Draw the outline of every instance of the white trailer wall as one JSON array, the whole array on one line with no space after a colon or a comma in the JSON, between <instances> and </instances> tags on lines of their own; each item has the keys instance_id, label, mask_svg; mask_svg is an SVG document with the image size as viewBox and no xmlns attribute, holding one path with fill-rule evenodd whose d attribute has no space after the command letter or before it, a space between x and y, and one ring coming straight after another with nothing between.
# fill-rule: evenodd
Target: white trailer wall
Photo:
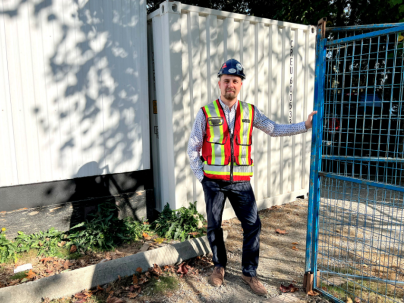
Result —
<instances>
[{"instance_id":1,"label":"white trailer wall","mask_svg":"<svg viewBox=\"0 0 404 303\"><path fill-rule=\"evenodd\" d=\"M160 151L158 156L159 162L154 168L154 174L159 177L161 188L157 201L160 209L168 202L172 208L185 207L191 201L199 201L198 210L204 211L204 198L201 186L192 173L186 151L189 136L197 111L203 106L215 100L219 95L217 73L222 63L230 57L242 61L248 77L243 84L239 99L254 104L271 119L279 123L292 123L304 121L313 108L315 57L315 31L314 27L213 10L182 4L178 2L163 2L159 9L149 15L148 19L153 35L153 58L155 77L155 90L158 107L158 149L152 147L153 151ZM255 129L253 141L254 176L252 181L259 209L293 200L296 196L308 193L311 140L311 130L306 134L292 137L272 138ZM225 208L224 218L234 216L231 206Z\"/></svg>"},{"instance_id":2,"label":"white trailer wall","mask_svg":"<svg viewBox=\"0 0 404 303\"><path fill-rule=\"evenodd\" d=\"M148 102L146 0L41 0L0 0L0 186L7 186L58 180L104 174L110 174L150 169L150 144Z\"/></svg>"}]
</instances>

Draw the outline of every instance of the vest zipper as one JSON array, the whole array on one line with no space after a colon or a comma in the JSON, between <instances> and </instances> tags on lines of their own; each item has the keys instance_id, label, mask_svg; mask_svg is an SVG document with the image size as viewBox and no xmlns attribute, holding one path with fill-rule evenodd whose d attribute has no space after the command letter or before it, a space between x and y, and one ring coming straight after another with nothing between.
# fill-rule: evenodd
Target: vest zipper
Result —
<instances>
[{"instance_id":1,"label":"vest zipper","mask_svg":"<svg viewBox=\"0 0 404 303\"><path fill-rule=\"evenodd\" d=\"M233 135L232 133L230 137L231 143L231 161L230 176L230 181L232 184L233 180L233 153L234 155L233 148Z\"/></svg>"}]
</instances>

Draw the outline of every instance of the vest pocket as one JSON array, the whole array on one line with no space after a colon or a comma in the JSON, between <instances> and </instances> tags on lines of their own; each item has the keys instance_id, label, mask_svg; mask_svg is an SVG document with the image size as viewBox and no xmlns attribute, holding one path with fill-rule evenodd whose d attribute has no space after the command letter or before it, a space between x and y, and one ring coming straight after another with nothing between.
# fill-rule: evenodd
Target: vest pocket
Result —
<instances>
[{"instance_id":1,"label":"vest pocket","mask_svg":"<svg viewBox=\"0 0 404 303\"><path fill-rule=\"evenodd\" d=\"M238 166L249 166L253 164L253 161L251 157L251 150L252 140L250 140L251 144L240 144L239 139L239 137L236 137L235 152L234 150L235 157L235 161Z\"/></svg>"},{"instance_id":2,"label":"vest pocket","mask_svg":"<svg viewBox=\"0 0 404 303\"><path fill-rule=\"evenodd\" d=\"M252 144L252 137L250 140L250 144L242 144L239 142L239 138L237 135L236 140L236 144L240 146L251 146Z\"/></svg>"},{"instance_id":3,"label":"vest pocket","mask_svg":"<svg viewBox=\"0 0 404 303\"><path fill-rule=\"evenodd\" d=\"M219 166L225 166L229 165L230 161L230 157L222 156L221 154L215 153L215 155L213 156L208 156L206 160L206 162L208 165ZM221 160L224 159L223 161Z\"/></svg>"},{"instance_id":4,"label":"vest pocket","mask_svg":"<svg viewBox=\"0 0 404 303\"><path fill-rule=\"evenodd\" d=\"M252 158L242 157L235 157L235 161L238 166L252 166L253 164L253 160Z\"/></svg>"},{"instance_id":5,"label":"vest pocket","mask_svg":"<svg viewBox=\"0 0 404 303\"><path fill-rule=\"evenodd\" d=\"M219 137L217 140L213 140L215 139L214 137L212 141L210 141L207 139L206 138L206 142L211 143L222 145L225 145L227 141L228 137L229 136L225 136L223 141L221 142L215 142L220 139Z\"/></svg>"}]
</instances>

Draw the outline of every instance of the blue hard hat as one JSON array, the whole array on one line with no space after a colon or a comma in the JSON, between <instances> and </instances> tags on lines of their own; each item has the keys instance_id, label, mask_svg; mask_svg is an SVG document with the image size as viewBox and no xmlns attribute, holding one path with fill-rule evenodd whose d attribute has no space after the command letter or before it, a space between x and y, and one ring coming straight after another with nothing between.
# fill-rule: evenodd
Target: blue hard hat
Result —
<instances>
[{"instance_id":1,"label":"blue hard hat","mask_svg":"<svg viewBox=\"0 0 404 303\"><path fill-rule=\"evenodd\" d=\"M241 63L238 61L234 59L228 59L221 67L221 68L218 73L218 77L225 74L226 75L231 75L238 76L244 80L246 77L244 73L244 69Z\"/></svg>"}]
</instances>

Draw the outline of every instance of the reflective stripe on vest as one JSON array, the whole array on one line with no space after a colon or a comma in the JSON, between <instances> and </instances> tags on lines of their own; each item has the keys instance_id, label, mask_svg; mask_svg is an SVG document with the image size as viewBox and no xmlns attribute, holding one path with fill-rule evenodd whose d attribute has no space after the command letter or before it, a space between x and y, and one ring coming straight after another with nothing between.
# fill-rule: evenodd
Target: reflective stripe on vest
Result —
<instances>
[{"instance_id":1,"label":"reflective stripe on vest","mask_svg":"<svg viewBox=\"0 0 404 303\"><path fill-rule=\"evenodd\" d=\"M220 105L218 99L216 101L204 107L206 113L208 118L207 125L209 125L207 128L207 142L211 143L212 155L212 165L224 165L225 157L225 144L227 139L224 135L224 123L223 119L226 119L220 113L219 109ZM221 125L214 125L216 119L222 119Z\"/></svg>"},{"instance_id":2,"label":"reflective stripe on vest","mask_svg":"<svg viewBox=\"0 0 404 303\"><path fill-rule=\"evenodd\" d=\"M248 147L252 145L250 133L251 133L253 125L253 112L252 105L245 102L239 102L240 117L239 122L240 120L240 130L238 134L236 134L236 144L237 142L236 148L238 148L237 162L241 165L248 165L252 164L250 159L252 158L250 154L251 148Z\"/></svg>"},{"instance_id":3,"label":"reflective stripe on vest","mask_svg":"<svg viewBox=\"0 0 404 303\"><path fill-rule=\"evenodd\" d=\"M216 165L208 165L206 161L203 164L203 169L205 174L223 176L228 176L230 179L230 175L231 165L220 166ZM235 163L233 165L233 175L236 176L247 176L251 177L253 174L253 165L246 165L240 166Z\"/></svg>"}]
</instances>

